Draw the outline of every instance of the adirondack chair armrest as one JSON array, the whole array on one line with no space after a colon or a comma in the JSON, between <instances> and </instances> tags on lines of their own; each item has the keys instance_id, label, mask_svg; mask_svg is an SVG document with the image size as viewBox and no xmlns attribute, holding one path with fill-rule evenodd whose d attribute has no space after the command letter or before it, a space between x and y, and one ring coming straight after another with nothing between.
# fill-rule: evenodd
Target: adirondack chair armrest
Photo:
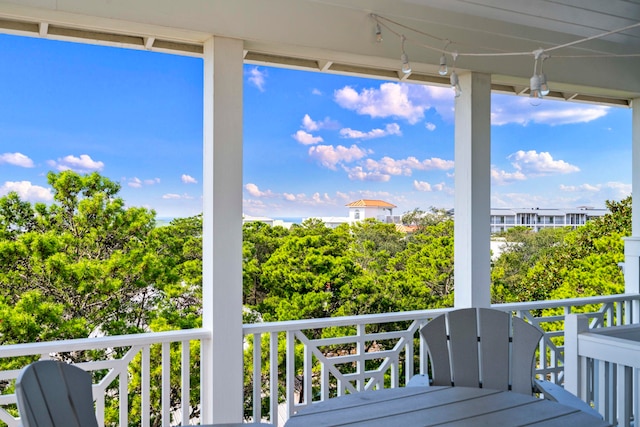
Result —
<instances>
[{"instance_id":1,"label":"adirondack chair armrest","mask_svg":"<svg viewBox=\"0 0 640 427\"><path fill-rule=\"evenodd\" d=\"M572 407L601 419L602 419L602 415L588 404L562 387L552 382L539 380L535 379L534 382L534 391L543 394L545 399L557 402L564 405Z\"/></svg>"},{"instance_id":2,"label":"adirondack chair armrest","mask_svg":"<svg viewBox=\"0 0 640 427\"><path fill-rule=\"evenodd\" d=\"M419 375L415 375L407 382L406 386L409 387L427 387L431 385L430 383L430 379L428 375L429 374L417 374Z\"/></svg>"}]
</instances>

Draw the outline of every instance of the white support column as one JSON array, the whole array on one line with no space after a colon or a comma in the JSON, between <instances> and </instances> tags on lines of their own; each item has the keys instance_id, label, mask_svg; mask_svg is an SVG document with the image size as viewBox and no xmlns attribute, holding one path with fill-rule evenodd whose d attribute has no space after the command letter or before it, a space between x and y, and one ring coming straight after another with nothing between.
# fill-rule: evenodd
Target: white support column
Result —
<instances>
[{"instance_id":1,"label":"white support column","mask_svg":"<svg viewBox=\"0 0 640 427\"><path fill-rule=\"evenodd\" d=\"M214 37L204 43L204 105L203 236L203 327L212 331L212 339L202 344L202 369L201 390L203 394L202 424L241 422L243 413L243 345L242 322L242 124L243 102L243 44L241 40Z\"/></svg>"},{"instance_id":2,"label":"white support column","mask_svg":"<svg viewBox=\"0 0 640 427\"><path fill-rule=\"evenodd\" d=\"M459 76L462 92L455 102L455 205L454 248L455 308L474 307L488 307L490 303L490 150L490 137L491 79L489 74L466 73Z\"/></svg>"},{"instance_id":3,"label":"white support column","mask_svg":"<svg viewBox=\"0 0 640 427\"><path fill-rule=\"evenodd\" d=\"M624 265L625 287L625 293L636 294L640 293L640 198L637 189L640 189L640 98L633 99L632 128L632 193L635 192L632 202L632 236L625 239L625 261ZM635 323L640 322L640 306L634 301L633 312L633 319L629 319Z\"/></svg>"}]
</instances>

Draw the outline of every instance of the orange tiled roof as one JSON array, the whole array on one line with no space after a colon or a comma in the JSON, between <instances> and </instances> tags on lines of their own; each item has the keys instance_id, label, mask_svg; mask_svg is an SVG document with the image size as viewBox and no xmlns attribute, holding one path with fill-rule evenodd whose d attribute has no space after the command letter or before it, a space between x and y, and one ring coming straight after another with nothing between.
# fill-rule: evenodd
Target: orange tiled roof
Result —
<instances>
[{"instance_id":1,"label":"orange tiled roof","mask_svg":"<svg viewBox=\"0 0 640 427\"><path fill-rule=\"evenodd\" d=\"M391 208L395 208L396 206L392 204L379 200L361 199L357 201L352 202L346 205L348 207L376 207Z\"/></svg>"},{"instance_id":2,"label":"orange tiled roof","mask_svg":"<svg viewBox=\"0 0 640 427\"><path fill-rule=\"evenodd\" d=\"M418 228L418 227L414 225L410 225L396 224L396 230L403 233L411 233L415 232Z\"/></svg>"}]
</instances>

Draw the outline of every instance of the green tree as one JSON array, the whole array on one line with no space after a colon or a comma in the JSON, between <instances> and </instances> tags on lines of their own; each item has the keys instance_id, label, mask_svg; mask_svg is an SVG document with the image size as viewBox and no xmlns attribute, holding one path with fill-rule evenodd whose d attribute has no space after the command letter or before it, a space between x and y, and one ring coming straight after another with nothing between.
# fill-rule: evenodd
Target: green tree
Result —
<instances>
[{"instance_id":1,"label":"green tree","mask_svg":"<svg viewBox=\"0 0 640 427\"><path fill-rule=\"evenodd\" d=\"M555 248L562 244L567 234L571 232L571 228L542 229L536 232L528 227L517 226L497 236L505 240L501 255L495 261L492 266L491 276L492 280L492 303L498 303L524 301L531 296L529 292L523 288L529 270L542 258L553 252Z\"/></svg>"},{"instance_id":2,"label":"green tree","mask_svg":"<svg viewBox=\"0 0 640 427\"><path fill-rule=\"evenodd\" d=\"M624 277L617 263L624 262L623 242L622 238L631 234L631 196L619 202L607 201L608 215L590 220L586 224L567 234L562 244L558 244L545 253L528 272L522 286L522 297L528 300L538 300L611 294L624 292Z\"/></svg>"},{"instance_id":3,"label":"green tree","mask_svg":"<svg viewBox=\"0 0 640 427\"><path fill-rule=\"evenodd\" d=\"M0 317L0 344L87 337L91 334L119 334L196 327L201 325L202 217L174 220L168 227L156 228L154 211L142 208L128 207L118 195L120 185L96 173L81 175L71 171L47 174L54 198L50 205L23 202L15 192L0 198ZM141 394L133 389L139 381L139 368L134 364L130 366L131 388L130 401L135 403ZM68 354L64 357L78 361L106 357L100 351ZM117 398L117 383L109 394L106 413L117 416L113 408ZM8 368L29 361L3 360ZM191 348L194 364L200 363L197 348ZM171 347L171 358L179 361L179 349ZM161 391L155 386L150 394L159 398ZM172 402L178 403L177 391L172 391ZM113 355L117 357L123 350L115 349ZM191 384L199 384L195 376ZM135 412L130 419L136 423ZM107 418L107 425L115 419ZM191 391L197 394L197 385Z\"/></svg>"},{"instance_id":4,"label":"green tree","mask_svg":"<svg viewBox=\"0 0 640 427\"><path fill-rule=\"evenodd\" d=\"M348 226L341 226L335 229L327 228L321 221L311 220L304 223L299 227L293 228L263 266L263 279L265 288L270 295L258 306L258 311L263 314L265 320L285 320L326 317L331 315L340 305L340 289L353 278L358 276L361 271L348 254L351 237Z\"/></svg>"}]
</instances>

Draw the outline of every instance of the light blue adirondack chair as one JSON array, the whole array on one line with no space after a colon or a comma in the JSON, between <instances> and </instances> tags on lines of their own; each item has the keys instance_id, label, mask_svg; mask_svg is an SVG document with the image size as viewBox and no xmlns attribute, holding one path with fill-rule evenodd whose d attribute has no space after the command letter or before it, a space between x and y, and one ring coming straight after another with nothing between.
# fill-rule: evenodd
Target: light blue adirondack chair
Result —
<instances>
[{"instance_id":1,"label":"light blue adirondack chair","mask_svg":"<svg viewBox=\"0 0 640 427\"><path fill-rule=\"evenodd\" d=\"M501 390L508 390L529 395L540 393L544 398L577 408L600 418L600 414L589 405L561 387L548 381L535 379L534 372L535 353L543 333L540 329L508 313L494 309L470 308L451 311L435 318L421 329L420 333L428 347L421 357L429 356L430 374L415 375L407 385L411 386L446 385L487 388Z\"/></svg>"},{"instance_id":2,"label":"light blue adirondack chair","mask_svg":"<svg viewBox=\"0 0 640 427\"><path fill-rule=\"evenodd\" d=\"M57 361L47 360L32 363L23 369L16 382L16 392L22 427L98 427L93 403L91 374L75 366ZM227 423L223 424L215 424L216 427L238 427L248 425L240 423ZM273 427L272 424L254 423L255 426Z\"/></svg>"},{"instance_id":3,"label":"light blue adirondack chair","mask_svg":"<svg viewBox=\"0 0 640 427\"><path fill-rule=\"evenodd\" d=\"M21 422L23 427L97 427L92 395L92 381L89 373L75 366L57 361L46 360L32 363L23 369L16 382L16 393Z\"/></svg>"}]
</instances>

